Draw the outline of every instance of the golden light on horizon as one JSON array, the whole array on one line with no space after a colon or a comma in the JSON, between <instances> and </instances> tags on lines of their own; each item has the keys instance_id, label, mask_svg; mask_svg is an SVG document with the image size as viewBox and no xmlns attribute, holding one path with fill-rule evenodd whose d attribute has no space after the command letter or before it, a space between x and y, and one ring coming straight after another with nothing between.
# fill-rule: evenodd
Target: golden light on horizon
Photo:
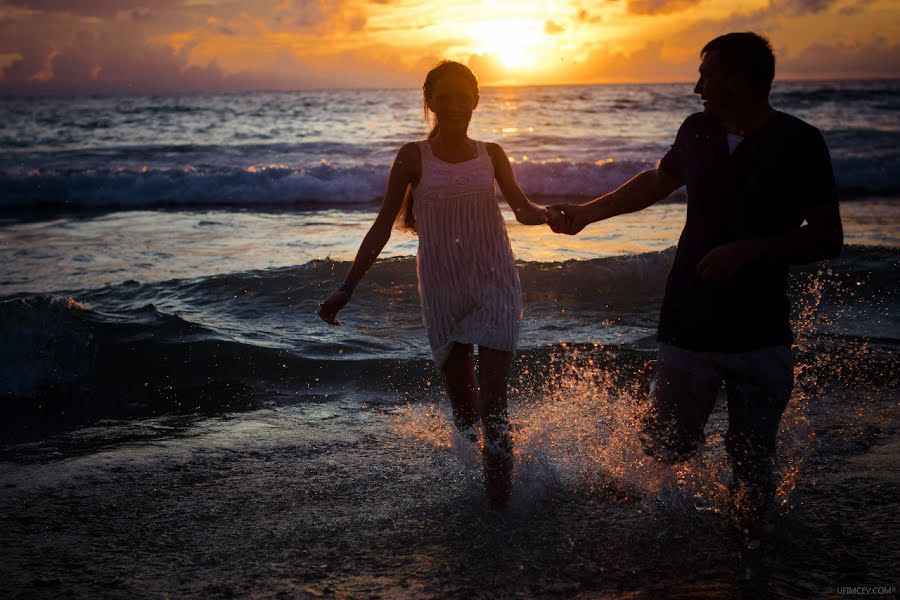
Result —
<instances>
[{"instance_id":1,"label":"golden light on horizon","mask_svg":"<svg viewBox=\"0 0 900 600\"><path fill-rule=\"evenodd\" d=\"M696 75L698 50L712 37L740 25L768 35L775 46L781 78L897 77L900 40L897 0L780 0L777 4L769 0L638 0L586 3L569 0L461 0L457 2L371 2L359 0L315 4L318 10L308 10L303 3L281 2L251 14L226 1L190 0L153 8L110 13L106 2L86 3L76 11L64 3L44 3L45 9L0 8L0 13L17 33L0 53L0 86L29 93L38 89L72 91L199 89L278 89L351 87L417 87L428 68L441 59L457 60L474 68L481 82L490 85L524 85L691 81Z\"/></svg>"}]
</instances>

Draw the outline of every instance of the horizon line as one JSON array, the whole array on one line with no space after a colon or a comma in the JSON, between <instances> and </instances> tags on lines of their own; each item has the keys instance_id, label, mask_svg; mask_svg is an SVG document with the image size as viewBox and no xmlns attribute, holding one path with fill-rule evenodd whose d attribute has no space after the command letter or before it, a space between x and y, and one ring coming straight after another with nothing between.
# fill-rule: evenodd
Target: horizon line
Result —
<instances>
[{"instance_id":1,"label":"horizon line","mask_svg":"<svg viewBox=\"0 0 900 600\"><path fill-rule=\"evenodd\" d=\"M273 93L293 93L298 92L363 90L367 91L390 90L419 90L420 86L367 86L321 86L278 88L270 87L223 89L189 89L177 90L169 89L133 91L125 90L70 91L49 89L43 90L23 90L5 91L0 85L0 99L38 97L123 96L136 96L212 94ZM564 87L604 87L648 85L689 85L695 82L695 78L676 80L611 81L603 82L539 83L516 82L507 80L488 83L479 83L480 88L541 88ZM775 78L773 85L778 83L876 81L900 81L900 74L896 75L836 76L821 77L817 76L792 76L785 78Z\"/></svg>"}]
</instances>

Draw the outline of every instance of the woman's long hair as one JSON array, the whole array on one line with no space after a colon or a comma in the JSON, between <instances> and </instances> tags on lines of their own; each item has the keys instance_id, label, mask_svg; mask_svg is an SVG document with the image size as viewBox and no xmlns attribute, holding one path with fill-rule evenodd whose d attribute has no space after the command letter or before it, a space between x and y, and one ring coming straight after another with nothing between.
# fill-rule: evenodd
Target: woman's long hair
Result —
<instances>
[{"instance_id":1,"label":"woman's long hair","mask_svg":"<svg viewBox=\"0 0 900 600\"><path fill-rule=\"evenodd\" d=\"M471 83L475 97L479 95L477 79L472 71L466 66L458 62L445 60L440 62L429 71L423 85L423 105L425 122L429 124L431 112L428 105L428 100L431 96L437 82L442 77L449 74L460 76ZM417 233L416 221L413 212L413 200L412 187L408 185L396 222L396 227L401 230ZM427 137L431 138L436 136L440 125L435 114L433 125Z\"/></svg>"}]
</instances>

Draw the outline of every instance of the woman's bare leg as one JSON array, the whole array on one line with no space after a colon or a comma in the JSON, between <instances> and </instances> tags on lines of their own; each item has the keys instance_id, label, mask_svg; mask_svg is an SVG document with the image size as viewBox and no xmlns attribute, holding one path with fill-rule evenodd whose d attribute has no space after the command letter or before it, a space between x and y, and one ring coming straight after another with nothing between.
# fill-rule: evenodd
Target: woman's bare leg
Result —
<instances>
[{"instance_id":1,"label":"woman's bare leg","mask_svg":"<svg viewBox=\"0 0 900 600\"><path fill-rule=\"evenodd\" d=\"M448 393L450 398L454 421L457 428L463 432L475 425L481 417L478 406L478 388L475 376L475 369L474 350L471 344L454 343L448 356L442 367Z\"/></svg>"},{"instance_id":2,"label":"woman's bare leg","mask_svg":"<svg viewBox=\"0 0 900 600\"><path fill-rule=\"evenodd\" d=\"M512 466L512 444L507 413L507 381L514 353L479 346L479 358L480 408L485 430L484 461L485 487L489 501L494 508L502 508L508 501L511 486Z\"/></svg>"}]
</instances>

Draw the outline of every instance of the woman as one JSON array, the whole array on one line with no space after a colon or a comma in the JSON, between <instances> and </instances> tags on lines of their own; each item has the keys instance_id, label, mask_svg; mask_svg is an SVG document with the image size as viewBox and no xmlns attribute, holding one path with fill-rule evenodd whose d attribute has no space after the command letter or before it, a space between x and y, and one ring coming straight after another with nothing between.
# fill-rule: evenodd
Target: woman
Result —
<instances>
[{"instance_id":1,"label":"woman","mask_svg":"<svg viewBox=\"0 0 900 600\"><path fill-rule=\"evenodd\" d=\"M432 112L435 124L425 141L407 143L400 149L392 167L381 210L364 239L343 285L320 304L319 315L327 322L337 325L336 314L350 299L354 289L385 246L394 224L419 235L417 270L423 319L434 359L444 376L457 428L471 435L480 419L485 429L484 457L485 489L492 507L504 507L509 495L512 466L512 448L507 417L507 379L518 340L521 315L521 291L514 258L494 191L495 178L519 222L531 226L549 222L547 211L529 201L518 185L507 156L499 145L472 140L467 136L468 124L479 101L478 82L470 69L458 62L442 61L428 73L423 88L426 121ZM475 346L478 350L479 367L476 380Z\"/></svg>"}]
</instances>

